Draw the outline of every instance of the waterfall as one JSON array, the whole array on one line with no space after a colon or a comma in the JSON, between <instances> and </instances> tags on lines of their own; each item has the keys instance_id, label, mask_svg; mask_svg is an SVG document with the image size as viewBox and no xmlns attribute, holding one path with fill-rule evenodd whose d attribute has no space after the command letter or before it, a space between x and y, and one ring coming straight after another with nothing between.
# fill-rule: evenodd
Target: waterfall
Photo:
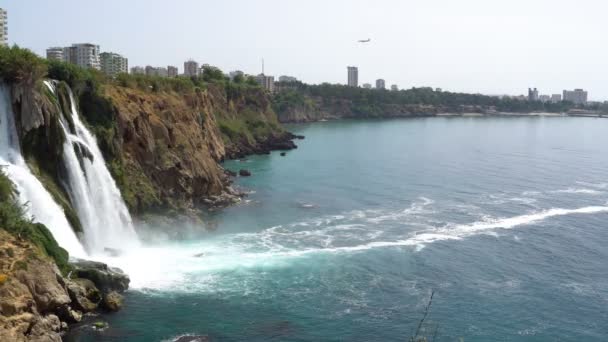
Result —
<instances>
[{"instance_id":1,"label":"waterfall","mask_svg":"<svg viewBox=\"0 0 608 342\"><path fill-rule=\"evenodd\" d=\"M56 203L38 179L32 173L22 156L15 124L9 89L6 85L0 83L0 167L14 184L18 193L18 200L24 205L26 214L32 219L43 224L49 229L60 246L66 249L73 256L82 257L86 255L83 248L67 220L62 208Z\"/></svg>"},{"instance_id":2,"label":"waterfall","mask_svg":"<svg viewBox=\"0 0 608 342\"><path fill-rule=\"evenodd\" d=\"M115 249L121 251L127 251L139 246L139 241L133 226L132 219L112 176L109 172L95 138L82 122L79 116L72 92L68 87L70 103L69 113L64 113L71 122L65 117L60 120L66 139L63 151L64 164L67 171L67 186L71 201L78 214L82 224L84 233L84 243L88 252L92 254L100 254L107 248ZM52 84L48 83L50 89L54 91Z\"/></svg>"}]
</instances>

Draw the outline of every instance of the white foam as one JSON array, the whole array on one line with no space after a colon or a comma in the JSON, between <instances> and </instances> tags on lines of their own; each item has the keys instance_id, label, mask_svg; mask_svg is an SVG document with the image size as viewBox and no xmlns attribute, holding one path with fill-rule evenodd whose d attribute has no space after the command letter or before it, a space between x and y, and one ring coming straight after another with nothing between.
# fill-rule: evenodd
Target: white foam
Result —
<instances>
[{"instance_id":1,"label":"white foam","mask_svg":"<svg viewBox=\"0 0 608 342\"><path fill-rule=\"evenodd\" d=\"M596 189L580 188L566 188L568 189L563 189L552 191L550 193L554 193L575 194L578 194L599 195L603 193L603 191L595 190Z\"/></svg>"},{"instance_id":2,"label":"white foam","mask_svg":"<svg viewBox=\"0 0 608 342\"><path fill-rule=\"evenodd\" d=\"M367 226L352 224L345 224L309 230L289 230L295 227L306 228L297 224L272 227L257 233L232 234L205 241L180 245L176 244L156 247L143 247L119 258L104 258L105 262L122 268L131 276L133 289L152 289L178 291L203 291L216 289L216 283L223 272L249 268L282 267L293 267L293 259L311 257L327 254L356 253L376 249L398 247L408 247L418 251L430 244L442 241L455 241L482 234L495 234L498 229L511 229L540 222L553 217L569 215L581 215L608 212L608 206L589 206L575 209L554 208L527 214L504 218L488 218L468 224L453 224L411 233L403 237L388 241L369 241L376 237L370 237L366 234L360 234L363 241L348 240L357 244L346 246L335 246L333 241L344 242L338 237L344 233L358 234L365 231ZM204 256L194 257L202 252Z\"/></svg>"}]
</instances>

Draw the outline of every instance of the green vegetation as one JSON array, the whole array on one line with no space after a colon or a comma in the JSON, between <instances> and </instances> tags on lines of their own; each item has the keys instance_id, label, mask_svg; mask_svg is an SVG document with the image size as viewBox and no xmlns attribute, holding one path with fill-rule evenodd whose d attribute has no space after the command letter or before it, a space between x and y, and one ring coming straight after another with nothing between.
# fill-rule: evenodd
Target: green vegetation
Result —
<instances>
[{"instance_id":1,"label":"green vegetation","mask_svg":"<svg viewBox=\"0 0 608 342\"><path fill-rule=\"evenodd\" d=\"M42 224L34 222L26 217L23 206L15 199L15 190L13 185L6 175L0 171L0 228L20 238L28 240L38 247L44 254L52 258L62 272L66 272L71 268L68 264L68 252L59 246L48 229ZM27 264L23 267L27 268Z\"/></svg>"},{"instance_id":2,"label":"green vegetation","mask_svg":"<svg viewBox=\"0 0 608 342\"><path fill-rule=\"evenodd\" d=\"M322 104L327 104L336 99L349 101L354 114L367 117L383 116L387 105L426 105L441 106L450 111L457 112L461 111L463 106L477 106L494 109L503 112L531 112L535 111L558 112L563 112L575 107L572 103L567 102L555 103L543 103L539 101L530 101L508 98L502 98L477 94L472 94L437 91L427 87L396 91L359 88L332 84L310 85L298 82L294 84L279 84L279 86L285 86L290 88L274 97L274 107L279 113L294 107L311 106L313 103L307 102L308 98L319 98Z\"/></svg>"},{"instance_id":3,"label":"green vegetation","mask_svg":"<svg viewBox=\"0 0 608 342\"><path fill-rule=\"evenodd\" d=\"M20 82L24 81L29 82L35 81L41 79L46 73L46 62L35 54L29 50L20 48L16 45L12 47L0 47L0 74L5 81L10 83L15 82Z\"/></svg>"}]
</instances>

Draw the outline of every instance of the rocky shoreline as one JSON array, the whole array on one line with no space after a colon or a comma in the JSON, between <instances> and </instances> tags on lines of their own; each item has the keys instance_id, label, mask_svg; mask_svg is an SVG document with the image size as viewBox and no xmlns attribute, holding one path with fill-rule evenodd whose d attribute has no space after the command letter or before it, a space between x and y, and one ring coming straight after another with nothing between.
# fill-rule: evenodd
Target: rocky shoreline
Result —
<instances>
[{"instance_id":1,"label":"rocky shoreline","mask_svg":"<svg viewBox=\"0 0 608 342\"><path fill-rule=\"evenodd\" d=\"M0 230L0 314L0 341L13 341L60 342L62 334L69 330L70 325L81 322L85 314L97 312L113 312L121 309L123 300L122 293L128 289L129 277L120 270L99 262L80 260L70 261L68 274L63 275L53 261L44 255L30 242Z\"/></svg>"}]
</instances>

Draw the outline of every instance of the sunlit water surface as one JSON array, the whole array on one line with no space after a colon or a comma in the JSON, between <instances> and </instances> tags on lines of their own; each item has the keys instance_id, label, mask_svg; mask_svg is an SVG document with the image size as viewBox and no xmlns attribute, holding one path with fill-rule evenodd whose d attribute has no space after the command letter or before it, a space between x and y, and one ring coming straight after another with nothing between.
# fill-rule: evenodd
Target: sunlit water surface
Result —
<instances>
[{"instance_id":1,"label":"sunlit water surface","mask_svg":"<svg viewBox=\"0 0 608 342\"><path fill-rule=\"evenodd\" d=\"M288 127L307 138L298 142L299 148L282 157L278 153L225 163L230 170L249 169L254 176L237 180L238 185L253 192L244 203L212 215L207 221L214 230L205 233L199 228L174 226L170 235L184 236L178 241L157 243L114 261L132 276L132 289L127 293L124 311L102 317L111 327L99 333L82 326L66 337L66 341L169 341L183 334L206 335L215 341L405 341L416 328L433 289L436 293L422 333L439 341L532 341L606 341L608 330L608 119L560 118L437 118L404 120L328 122Z\"/></svg>"}]
</instances>

